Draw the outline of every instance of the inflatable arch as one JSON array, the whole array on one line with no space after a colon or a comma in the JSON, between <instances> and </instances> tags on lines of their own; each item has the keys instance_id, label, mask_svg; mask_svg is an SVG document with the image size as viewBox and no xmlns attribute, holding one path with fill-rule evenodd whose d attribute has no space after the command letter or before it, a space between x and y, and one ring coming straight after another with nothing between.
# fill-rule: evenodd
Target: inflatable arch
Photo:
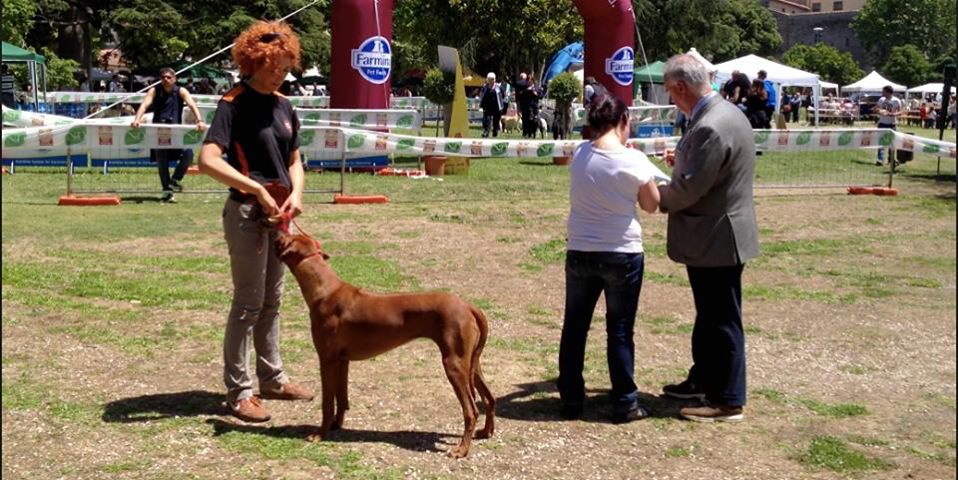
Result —
<instances>
[{"instance_id":1,"label":"inflatable arch","mask_svg":"<svg viewBox=\"0 0 958 480\"><path fill-rule=\"evenodd\" d=\"M331 76L330 108L389 109L392 42L392 23L394 0L334 0L332 11ZM632 105L634 53L634 18L630 2L619 0L573 0L585 23L585 75L594 77L612 93ZM346 84L349 88L337 88Z\"/></svg>"}]
</instances>

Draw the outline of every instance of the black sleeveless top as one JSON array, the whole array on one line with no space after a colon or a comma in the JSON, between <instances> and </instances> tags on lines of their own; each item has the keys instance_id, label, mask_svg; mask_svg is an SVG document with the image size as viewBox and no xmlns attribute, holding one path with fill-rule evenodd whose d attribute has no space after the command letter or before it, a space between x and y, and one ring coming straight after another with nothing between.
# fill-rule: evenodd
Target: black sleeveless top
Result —
<instances>
[{"instance_id":1,"label":"black sleeveless top","mask_svg":"<svg viewBox=\"0 0 958 480\"><path fill-rule=\"evenodd\" d=\"M153 123L174 124L178 124L182 123L183 100L180 96L180 87L178 85L174 85L168 94L161 85L154 86L154 97L151 109L153 113Z\"/></svg>"}]
</instances>

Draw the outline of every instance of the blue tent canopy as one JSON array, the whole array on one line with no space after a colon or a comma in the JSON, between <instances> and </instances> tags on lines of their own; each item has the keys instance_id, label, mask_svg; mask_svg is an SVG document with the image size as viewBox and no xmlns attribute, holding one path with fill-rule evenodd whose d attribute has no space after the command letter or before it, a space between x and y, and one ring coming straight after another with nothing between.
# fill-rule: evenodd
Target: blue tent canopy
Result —
<instances>
[{"instance_id":1,"label":"blue tent canopy","mask_svg":"<svg viewBox=\"0 0 958 480\"><path fill-rule=\"evenodd\" d=\"M581 65L584 63L584 47L582 42L574 42L561 49L550 59L548 67L543 76L542 83L545 84L552 78L568 70L570 66Z\"/></svg>"}]
</instances>

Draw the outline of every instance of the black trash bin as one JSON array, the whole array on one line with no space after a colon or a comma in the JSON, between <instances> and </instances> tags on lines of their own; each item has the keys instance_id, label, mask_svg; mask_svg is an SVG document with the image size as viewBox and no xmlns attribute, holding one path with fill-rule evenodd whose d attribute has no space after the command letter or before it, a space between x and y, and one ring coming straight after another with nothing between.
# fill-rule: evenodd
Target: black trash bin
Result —
<instances>
[{"instance_id":1,"label":"black trash bin","mask_svg":"<svg viewBox=\"0 0 958 480\"><path fill-rule=\"evenodd\" d=\"M914 152L910 150L902 150L900 149L896 151L896 161L899 165L913 160ZM912 132L902 132L911 135L916 135Z\"/></svg>"}]
</instances>

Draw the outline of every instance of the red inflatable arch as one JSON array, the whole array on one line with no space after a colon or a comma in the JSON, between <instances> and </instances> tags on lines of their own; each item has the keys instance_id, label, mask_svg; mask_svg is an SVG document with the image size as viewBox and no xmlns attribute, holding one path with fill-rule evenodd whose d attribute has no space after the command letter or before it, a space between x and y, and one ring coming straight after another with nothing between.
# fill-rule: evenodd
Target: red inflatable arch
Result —
<instances>
[{"instance_id":1,"label":"red inflatable arch","mask_svg":"<svg viewBox=\"0 0 958 480\"><path fill-rule=\"evenodd\" d=\"M392 23L394 0L334 0L332 12L331 75L331 108L389 109L392 41ZM610 91L631 106L633 91L632 85L634 58L634 18L630 2L619 0L573 0L585 23L585 75L594 77Z\"/></svg>"}]
</instances>

